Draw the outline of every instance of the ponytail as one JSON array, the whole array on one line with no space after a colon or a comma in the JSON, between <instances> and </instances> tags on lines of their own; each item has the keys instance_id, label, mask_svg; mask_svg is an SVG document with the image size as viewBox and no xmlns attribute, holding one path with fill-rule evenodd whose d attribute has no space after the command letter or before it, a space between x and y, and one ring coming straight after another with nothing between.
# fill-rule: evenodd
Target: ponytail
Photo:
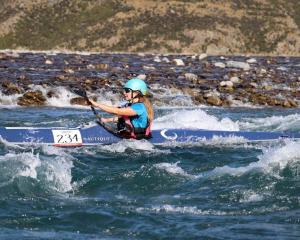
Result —
<instances>
[{"instance_id":1,"label":"ponytail","mask_svg":"<svg viewBox=\"0 0 300 240\"><path fill-rule=\"evenodd\" d=\"M150 124L153 120L154 118L154 113L152 105L150 101L147 97L143 96L140 99L141 102L143 102L147 110L148 120Z\"/></svg>"}]
</instances>

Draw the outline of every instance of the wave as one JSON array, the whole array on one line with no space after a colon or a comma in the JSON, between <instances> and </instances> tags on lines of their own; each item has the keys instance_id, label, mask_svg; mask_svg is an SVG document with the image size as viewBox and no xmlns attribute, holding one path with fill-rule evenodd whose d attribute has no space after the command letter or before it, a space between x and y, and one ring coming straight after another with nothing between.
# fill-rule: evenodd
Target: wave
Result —
<instances>
[{"instance_id":1,"label":"wave","mask_svg":"<svg viewBox=\"0 0 300 240\"><path fill-rule=\"evenodd\" d=\"M159 129L182 128L203 129L212 130L239 131L238 123L235 122L228 118L219 119L216 117L207 113L201 109L197 109L195 110L180 110L155 119L153 125L153 129Z\"/></svg>"},{"instance_id":2,"label":"wave","mask_svg":"<svg viewBox=\"0 0 300 240\"><path fill-rule=\"evenodd\" d=\"M222 175L226 175L239 176L246 174L250 172L259 172L270 175L277 178L281 178L280 174L284 168L295 163L300 163L300 142L288 141L288 140L281 146L277 146L263 149L263 153L258 157L258 161L250 163L249 165L240 167L235 167L225 166L216 168L210 172L199 175L204 176L206 175L210 177L214 177ZM296 171L299 169L297 168L294 170Z\"/></svg>"},{"instance_id":3,"label":"wave","mask_svg":"<svg viewBox=\"0 0 300 240\"><path fill-rule=\"evenodd\" d=\"M0 181L2 187L13 184L23 193L27 193L32 191L35 192L34 187L42 188L45 193L49 192L54 192L65 193L73 190L72 176L71 171L73 167L73 162L74 158L69 154L58 148L47 146L43 146L36 149L25 150L23 149L19 152L20 149L12 149L7 153L0 156Z\"/></svg>"},{"instance_id":4,"label":"wave","mask_svg":"<svg viewBox=\"0 0 300 240\"><path fill-rule=\"evenodd\" d=\"M240 120L239 125L242 129L246 129L254 131L264 130L281 131L291 131L291 130L295 131L299 131L300 129L300 118L299 114L295 113L297 114L293 114L282 116L283 115L278 116L274 116L261 118L244 118L242 122Z\"/></svg>"}]
</instances>

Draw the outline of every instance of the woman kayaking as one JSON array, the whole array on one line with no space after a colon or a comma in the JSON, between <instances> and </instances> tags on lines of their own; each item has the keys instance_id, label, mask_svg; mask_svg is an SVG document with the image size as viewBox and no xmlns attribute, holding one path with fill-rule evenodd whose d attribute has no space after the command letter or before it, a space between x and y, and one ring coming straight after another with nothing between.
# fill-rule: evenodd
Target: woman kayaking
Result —
<instances>
[{"instance_id":1,"label":"woman kayaking","mask_svg":"<svg viewBox=\"0 0 300 240\"><path fill-rule=\"evenodd\" d=\"M116 117L108 118L101 118L102 123L113 122L117 123L118 135L124 138L132 138L136 139L151 138L151 124L153 120L154 116L152 105L149 100L146 96L148 92L148 88L145 82L138 78L133 78L126 83L123 88L123 92L125 99L127 102L126 106L118 107L110 106L102 103L96 102L89 98L90 103L94 106L108 113L117 115Z\"/></svg>"}]
</instances>

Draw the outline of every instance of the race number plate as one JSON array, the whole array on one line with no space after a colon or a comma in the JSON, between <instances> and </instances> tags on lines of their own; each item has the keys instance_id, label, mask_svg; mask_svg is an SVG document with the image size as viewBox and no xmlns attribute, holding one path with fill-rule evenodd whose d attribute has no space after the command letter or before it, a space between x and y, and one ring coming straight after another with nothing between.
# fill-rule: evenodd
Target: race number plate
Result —
<instances>
[{"instance_id":1,"label":"race number plate","mask_svg":"<svg viewBox=\"0 0 300 240\"><path fill-rule=\"evenodd\" d=\"M54 141L54 145L57 146L67 146L65 147L72 146L81 146L82 144L82 138L79 130L73 129L75 130L52 130Z\"/></svg>"}]
</instances>

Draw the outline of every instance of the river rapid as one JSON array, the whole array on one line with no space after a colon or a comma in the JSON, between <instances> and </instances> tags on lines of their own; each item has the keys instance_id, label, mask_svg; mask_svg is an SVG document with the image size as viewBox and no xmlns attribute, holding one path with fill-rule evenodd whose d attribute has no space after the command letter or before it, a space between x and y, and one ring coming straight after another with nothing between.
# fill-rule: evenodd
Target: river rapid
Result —
<instances>
[{"instance_id":1,"label":"river rapid","mask_svg":"<svg viewBox=\"0 0 300 240\"><path fill-rule=\"evenodd\" d=\"M76 239L265 239L298 239L300 235L299 187L300 143L287 140L263 143L246 143L241 139L227 138L208 141L196 144L172 144L155 146L146 141L130 141L126 140L107 146L68 148L58 148L51 146L34 145L25 147L2 142L0 148L0 239ZM239 108L232 109L214 108L157 108L154 128L181 126L186 127L229 130L261 130L266 131L281 130L300 131L299 110ZM0 121L2 126L74 126L94 124L94 115L86 108L1 108Z\"/></svg>"},{"instance_id":2,"label":"river rapid","mask_svg":"<svg viewBox=\"0 0 300 240\"><path fill-rule=\"evenodd\" d=\"M0 147L0 239L183 239L281 239L300 239L300 142L288 140L250 143L238 138L215 138L201 143L171 143L163 145L153 145L146 141L124 140L112 145L69 148L39 145L19 146L1 140ZM72 104L72 99L77 97L70 89L70 85L84 84L90 95L108 104L115 104L121 100L120 85L129 77L145 73L150 79L155 111L154 129L167 128L187 128L244 131L300 131L300 108L270 107L236 99L232 107L210 106L195 101L195 97L184 92L182 87L174 87L183 73L192 73L200 76L203 69L197 67L198 58L185 57L185 72L178 70L179 66L170 67L163 57L148 56L154 65L140 61L146 56L125 55L133 62L127 67L108 54L106 64L114 68L114 74L108 69L101 71L96 69L96 56L85 55L49 54L41 53L5 54L9 57L1 59L0 127L67 127L90 126L95 124L95 118L89 107ZM278 58L272 66L286 77L290 74L297 81L299 59ZM44 98L41 105L24 107L19 104L26 91L38 91ZM175 83L165 75L155 75L155 63L168 67L177 77ZM207 75L206 81L213 77L212 82L229 75L228 69L219 67L213 75ZM292 92L289 84L282 85L279 81L275 88L288 94ZM259 57L256 64L267 63L267 58ZM211 65L226 58L213 57ZM92 83L97 80L109 79L97 86ZM215 92L213 83L207 89L202 91ZM234 58L243 62L249 58ZM187 65L187 59L194 64ZM131 71L131 67L140 71ZM119 73L121 68L127 71ZM108 66L101 65L102 70Z\"/></svg>"}]
</instances>

